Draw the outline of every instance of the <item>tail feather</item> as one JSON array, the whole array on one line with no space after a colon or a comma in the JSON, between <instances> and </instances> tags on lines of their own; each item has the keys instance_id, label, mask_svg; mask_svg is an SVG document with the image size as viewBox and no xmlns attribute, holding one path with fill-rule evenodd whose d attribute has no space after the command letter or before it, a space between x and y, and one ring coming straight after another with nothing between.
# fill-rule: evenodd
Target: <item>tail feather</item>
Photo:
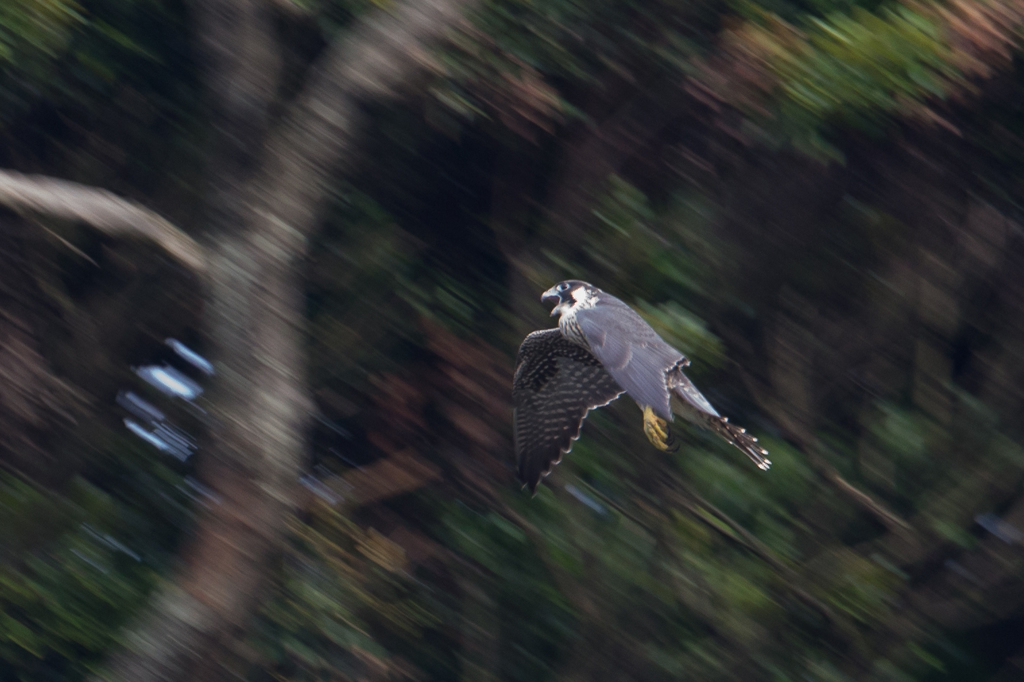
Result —
<instances>
[{"instance_id":1,"label":"tail feather","mask_svg":"<svg viewBox=\"0 0 1024 682\"><path fill-rule=\"evenodd\" d=\"M756 438L747 433L744 429L728 422L728 418L719 416L705 415L706 424L708 429L714 432L744 453L762 470L768 470L772 463L767 457L768 451L760 446Z\"/></svg>"},{"instance_id":2,"label":"tail feather","mask_svg":"<svg viewBox=\"0 0 1024 682\"><path fill-rule=\"evenodd\" d=\"M767 457L768 451L759 445L756 438L746 433L746 429L730 424L728 418L720 415L682 372L681 368L677 366L667 374L668 387L680 399L677 412L686 419L715 433L745 454L762 470L768 470L772 464Z\"/></svg>"}]
</instances>

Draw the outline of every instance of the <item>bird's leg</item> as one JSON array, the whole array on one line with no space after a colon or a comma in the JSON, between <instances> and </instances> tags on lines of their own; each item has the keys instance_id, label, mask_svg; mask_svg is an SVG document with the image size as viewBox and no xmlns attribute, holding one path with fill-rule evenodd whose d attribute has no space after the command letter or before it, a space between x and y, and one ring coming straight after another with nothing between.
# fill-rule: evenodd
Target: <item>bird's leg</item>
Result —
<instances>
[{"instance_id":1,"label":"bird's leg","mask_svg":"<svg viewBox=\"0 0 1024 682\"><path fill-rule=\"evenodd\" d=\"M664 451L675 450L673 440L670 437L669 428L667 422L655 414L650 406L645 406L643 410L643 429L645 434L651 443L658 449Z\"/></svg>"}]
</instances>

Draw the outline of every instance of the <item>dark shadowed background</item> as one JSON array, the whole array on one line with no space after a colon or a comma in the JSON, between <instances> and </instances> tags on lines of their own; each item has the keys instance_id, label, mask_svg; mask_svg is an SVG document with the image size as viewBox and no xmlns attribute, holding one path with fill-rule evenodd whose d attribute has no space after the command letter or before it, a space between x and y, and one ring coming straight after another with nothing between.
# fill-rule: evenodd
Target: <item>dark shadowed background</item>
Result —
<instances>
[{"instance_id":1,"label":"dark shadowed background","mask_svg":"<svg viewBox=\"0 0 1024 682\"><path fill-rule=\"evenodd\" d=\"M0 4L0 579L0 680L307 680L925 682L1024 680L1024 331L1024 81L1017 70L1024 19L1022 0L187 0L6 0ZM510 388L517 347L527 332L555 324L539 294L567 277L586 280L625 300L693 361L689 374L717 408L761 438L775 465L762 473L739 452L676 420L681 449L661 454L643 438L639 409L627 398L589 416L577 445L531 499L514 478Z\"/></svg>"}]
</instances>

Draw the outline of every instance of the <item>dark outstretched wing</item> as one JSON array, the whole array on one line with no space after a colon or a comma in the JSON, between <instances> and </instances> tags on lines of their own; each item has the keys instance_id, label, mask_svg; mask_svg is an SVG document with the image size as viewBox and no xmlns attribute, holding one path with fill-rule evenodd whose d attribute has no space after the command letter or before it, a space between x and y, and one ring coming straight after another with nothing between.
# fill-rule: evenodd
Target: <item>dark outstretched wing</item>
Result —
<instances>
[{"instance_id":1,"label":"dark outstretched wing","mask_svg":"<svg viewBox=\"0 0 1024 682\"><path fill-rule=\"evenodd\" d=\"M666 379L668 372L685 360L685 356L667 343L630 307L616 298L602 292L596 305L592 308L581 310L576 314L576 320L594 355L621 387L642 406L650 405L661 418L671 421L670 395Z\"/></svg>"},{"instance_id":2,"label":"dark outstretched wing","mask_svg":"<svg viewBox=\"0 0 1024 682\"><path fill-rule=\"evenodd\" d=\"M748 456L760 469L766 470L772 465L767 457L768 451L759 445L756 438L747 433L744 429L733 424L719 414L682 371L677 369L670 372L668 379L668 386L681 400L679 413L689 421L715 433Z\"/></svg>"},{"instance_id":3,"label":"dark outstretched wing","mask_svg":"<svg viewBox=\"0 0 1024 682\"><path fill-rule=\"evenodd\" d=\"M514 433L519 479L534 492L540 481L572 446L579 436L583 421L590 410L608 404L623 393L622 389L601 365L597 359L583 348L566 340L557 328L532 333L524 341L519 350L513 387Z\"/></svg>"}]
</instances>

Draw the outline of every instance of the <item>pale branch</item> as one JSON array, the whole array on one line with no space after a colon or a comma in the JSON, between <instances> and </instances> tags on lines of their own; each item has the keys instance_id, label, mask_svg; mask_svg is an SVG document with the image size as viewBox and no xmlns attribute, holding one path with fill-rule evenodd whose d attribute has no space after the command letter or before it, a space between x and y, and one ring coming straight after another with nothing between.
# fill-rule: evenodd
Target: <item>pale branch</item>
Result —
<instances>
[{"instance_id":1,"label":"pale branch","mask_svg":"<svg viewBox=\"0 0 1024 682\"><path fill-rule=\"evenodd\" d=\"M69 241L52 230L39 220L34 217L31 222L55 239L65 247L80 257L88 261L95 267L100 267L96 260L92 258L87 254Z\"/></svg>"},{"instance_id":2,"label":"pale branch","mask_svg":"<svg viewBox=\"0 0 1024 682\"><path fill-rule=\"evenodd\" d=\"M47 176L26 175L12 171L0 170L0 204L18 213L39 215L84 222L110 236L138 236L152 241L188 268L201 274L206 268L206 260L202 247L181 230L154 212L130 200L118 196L109 191Z\"/></svg>"},{"instance_id":3,"label":"pale branch","mask_svg":"<svg viewBox=\"0 0 1024 682\"><path fill-rule=\"evenodd\" d=\"M812 452L808 452L809 461L816 472L862 508L868 511L888 529L893 532L900 533L909 533L915 531L911 525L891 511L883 504L847 481L834 466L828 463L819 455Z\"/></svg>"}]
</instances>

